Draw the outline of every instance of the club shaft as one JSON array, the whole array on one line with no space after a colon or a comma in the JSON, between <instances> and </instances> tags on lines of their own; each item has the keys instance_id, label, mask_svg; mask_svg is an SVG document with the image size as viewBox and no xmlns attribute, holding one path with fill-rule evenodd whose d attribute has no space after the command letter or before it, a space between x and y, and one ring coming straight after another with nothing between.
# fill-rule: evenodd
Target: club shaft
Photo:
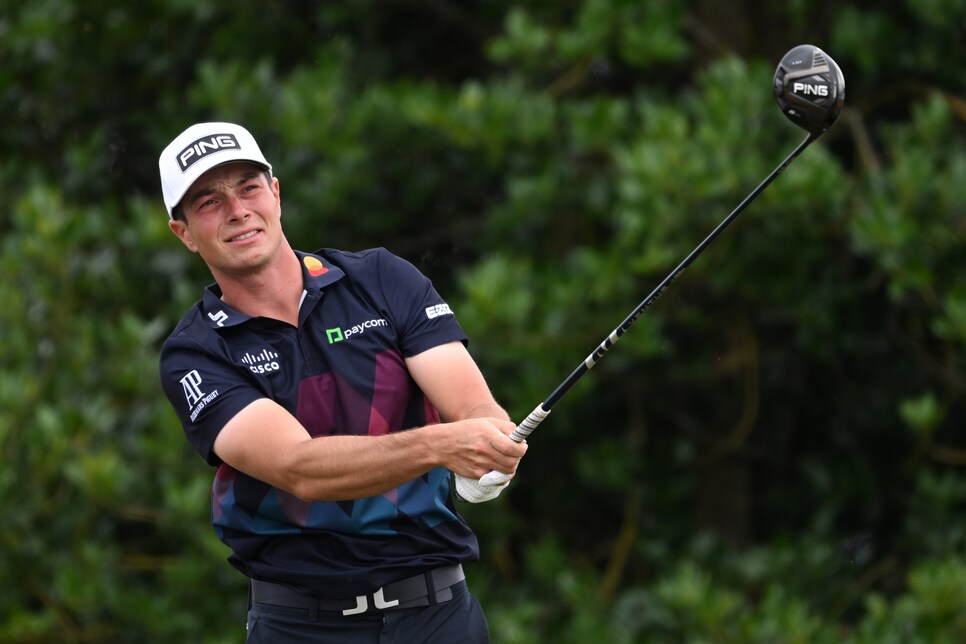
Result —
<instances>
[{"instance_id":1,"label":"club shaft","mask_svg":"<svg viewBox=\"0 0 966 644\"><path fill-rule=\"evenodd\" d=\"M518 442L524 440L546 417L552 409L585 373L594 367L646 311L680 275L731 223L801 152L817 138L818 134L809 134L723 221L669 274L658 285L600 344L516 429L509 437Z\"/></svg>"}]
</instances>

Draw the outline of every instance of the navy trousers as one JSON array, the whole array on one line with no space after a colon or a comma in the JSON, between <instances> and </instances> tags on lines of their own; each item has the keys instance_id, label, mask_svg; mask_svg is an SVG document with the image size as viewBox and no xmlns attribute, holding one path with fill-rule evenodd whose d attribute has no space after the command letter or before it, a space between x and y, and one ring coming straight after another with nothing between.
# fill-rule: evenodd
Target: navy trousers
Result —
<instances>
[{"instance_id":1,"label":"navy trousers","mask_svg":"<svg viewBox=\"0 0 966 644\"><path fill-rule=\"evenodd\" d=\"M348 616L333 612L318 611L313 621L307 609L281 607L253 602L248 614L247 643L252 644L320 643L330 644L453 644L485 644L489 642L488 626L480 604L463 582L453 587L453 598L449 601L425 607L389 610Z\"/></svg>"}]
</instances>

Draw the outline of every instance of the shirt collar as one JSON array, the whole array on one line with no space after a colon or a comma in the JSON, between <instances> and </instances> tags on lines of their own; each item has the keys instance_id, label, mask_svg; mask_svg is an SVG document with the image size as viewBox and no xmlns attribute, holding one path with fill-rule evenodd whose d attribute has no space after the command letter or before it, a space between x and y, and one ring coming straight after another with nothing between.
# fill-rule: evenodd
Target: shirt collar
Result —
<instances>
[{"instance_id":1,"label":"shirt collar","mask_svg":"<svg viewBox=\"0 0 966 644\"><path fill-rule=\"evenodd\" d=\"M313 301L317 300L320 292L327 286L339 280L345 275L341 269L325 260L320 255L295 251L302 269L303 286L308 298ZM221 300L222 292L218 284L212 284L205 289L202 305L202 310L210 327L228 327L237 325L250 320L250 316L234 309Z\"/></svg>"},{"instance_id":2,"label":"shirt collar","mask_svg":"<svg viewBox=\"0 0 966 644\"><path fill-rule=\"evenodd\" d=\"M307 291L320 290L342 278L345 274L341 269L323 259L320 255L295 251L297 257L299 258L303 276L303 283Z\"/></svg>"}]
</instances>

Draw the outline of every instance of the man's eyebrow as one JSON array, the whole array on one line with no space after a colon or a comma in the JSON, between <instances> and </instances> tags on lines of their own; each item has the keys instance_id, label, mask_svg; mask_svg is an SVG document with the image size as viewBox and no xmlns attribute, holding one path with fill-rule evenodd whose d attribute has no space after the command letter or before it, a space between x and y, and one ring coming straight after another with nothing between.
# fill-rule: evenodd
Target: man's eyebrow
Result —
<instances>
[{"instance_id":1,"label":"man's eyebrow","mask_svg":"<svg viewBox=\"0 0 966 644\"><path fill-rule=\"evenodd\" d=\"M188 203L191 203L204 196L210 195L214 192L214 188L210 185L202 187L188 195ZM245 184L258 176L262 173L256 170L252 170L241 175L235 183L236 187Z\"/></svg>"},{"instance_id":2,"label":"man's eyebrow","mask_svg":"<svg viewBox=\"0 0 966 644\"><path fill-rule=\"evenodd\" d=\"M213 193L214 189L210 186L205 186L194 192L188 195L188 203L193 203L199 198Z\"/></svg>"},{"instance_id":3,"label":"man's eyebrow","mask_svg":"<svg viewBox=\"0 0 966 644\"><path fill-rule=\"evenodd\" d=\"M253 170L242 175L238 180L235 185L240 186L263 173Z\"/></svg>"}]
</instances>

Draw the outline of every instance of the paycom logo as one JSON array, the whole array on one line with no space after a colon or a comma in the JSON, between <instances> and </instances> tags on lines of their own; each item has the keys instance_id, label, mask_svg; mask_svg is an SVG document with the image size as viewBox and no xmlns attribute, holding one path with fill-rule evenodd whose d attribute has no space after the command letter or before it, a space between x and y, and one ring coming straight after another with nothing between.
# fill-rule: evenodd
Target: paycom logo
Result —
<instances>
[{"instance_id":1,"label":"paycom logo","mask_svg":"<svg viewBox=\"0 0 966 644\"><path fill-rule=\"evenodd\" d=\"M352 336L361 334L369 329L388 326L388 322L384 319L371 319L362 323L356 324L349 328L345 329L338 327L327 329L326 334L329 345L347 340Z\"/></svg>"}]
</instances>

